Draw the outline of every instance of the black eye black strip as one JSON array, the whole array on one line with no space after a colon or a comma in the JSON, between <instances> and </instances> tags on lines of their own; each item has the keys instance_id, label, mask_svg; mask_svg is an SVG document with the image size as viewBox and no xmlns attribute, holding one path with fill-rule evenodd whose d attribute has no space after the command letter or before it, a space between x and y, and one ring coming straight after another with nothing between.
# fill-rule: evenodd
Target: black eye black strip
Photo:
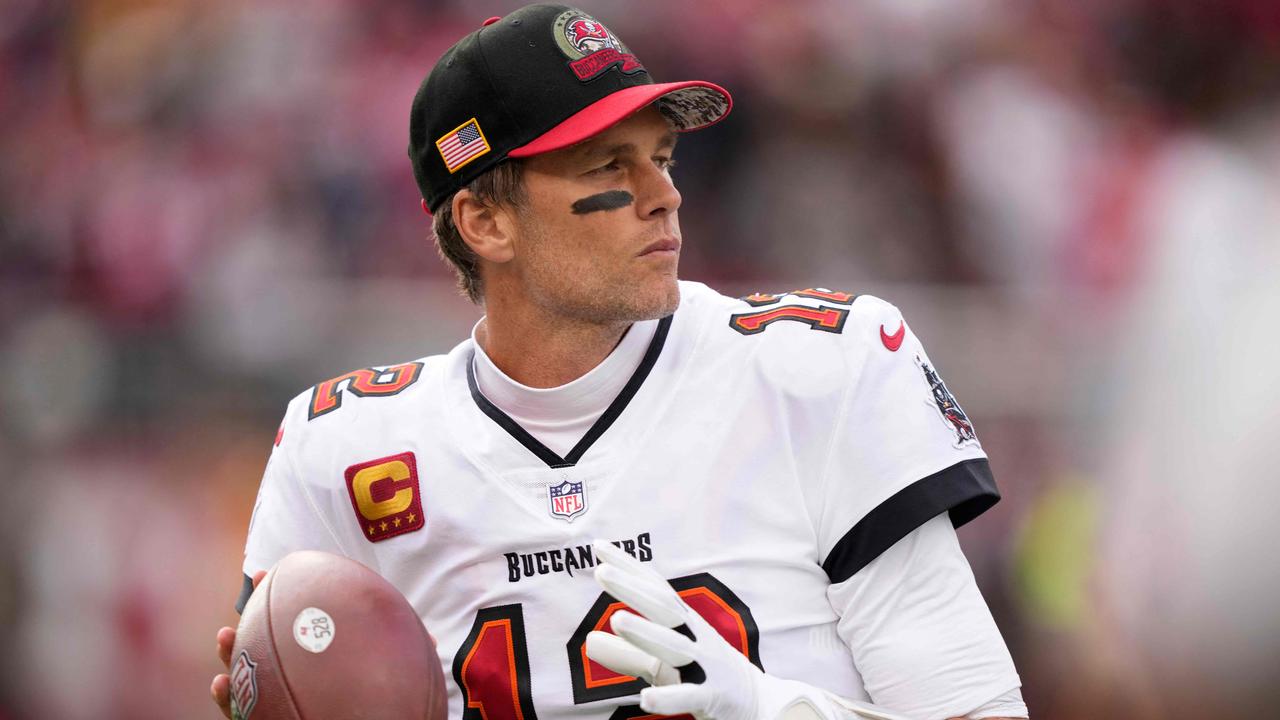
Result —
<instances>
[{"instance_id":1,"label":"black eye black strip","mask_svg":"<svg viewBox=\"0 0 1280 720\"><path fill-rule=\"evenodd\" d=\"M580 215L600 211L606 211L618 209L631 205L635 197L629 192L622 190L611 190L576 200L572 205L572 213Z\"/></svg>"}]
</instances>

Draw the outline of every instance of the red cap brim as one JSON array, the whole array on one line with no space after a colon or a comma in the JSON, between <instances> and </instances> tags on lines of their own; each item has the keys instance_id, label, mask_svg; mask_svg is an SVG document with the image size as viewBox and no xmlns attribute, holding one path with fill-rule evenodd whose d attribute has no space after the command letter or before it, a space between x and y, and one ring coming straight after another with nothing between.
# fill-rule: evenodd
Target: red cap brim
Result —
<instances>
[{"instance_id":1,"label":"red cap brim","mask_svg":"<svg viewBox=\"0 0 1280 720\"><path fill-rule=\"evenodd\" d=\"M607 96L584 108L532 141L509 152L508 157L519 158L532 156L565 148L593 137L661 98L691 88L703 88L722 96L724 102L723 107L714 117L678 128L680 132L692 131L713 125L727 116L732 106L732 98L726 90L712 83L701 81L683 81L671 83L638 85L620 90Z\"/></svg>"}]
</instances>

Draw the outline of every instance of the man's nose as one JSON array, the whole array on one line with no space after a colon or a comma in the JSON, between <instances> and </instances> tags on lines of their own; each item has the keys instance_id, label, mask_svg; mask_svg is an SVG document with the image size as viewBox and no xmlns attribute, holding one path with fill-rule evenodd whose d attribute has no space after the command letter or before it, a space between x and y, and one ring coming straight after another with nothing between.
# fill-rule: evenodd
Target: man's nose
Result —
<instances>
[{"instance_id":1,"label":"man's nose","mask_svg":"<svg viewBox=\"0 0 1280 720\"><path fill-rule=\"evenodd\" d=\"M637 186L638 195L636 206L637 212L642 219L656 218L676 211L681 206L682 198L668 172L654 165L648 165L638 173Z\"/></svg>"}]
</instances>

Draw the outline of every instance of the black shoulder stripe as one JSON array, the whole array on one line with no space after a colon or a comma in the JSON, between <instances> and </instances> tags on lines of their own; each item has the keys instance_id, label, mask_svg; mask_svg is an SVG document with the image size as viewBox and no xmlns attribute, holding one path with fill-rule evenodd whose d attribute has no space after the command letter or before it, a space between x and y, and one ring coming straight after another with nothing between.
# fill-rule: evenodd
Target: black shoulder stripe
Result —
<instances>
[{"instance_id":1,"label":"black shoulder stripe","mask_svg":"<svg viewBox=\"0 0 1280 720\"><path fill-rule=\"evenodd\" d=\"M242 614L247 603L254 590L252 578L246 574L243 578L242 587L238 598L235 605L236 614Z\"/></svg>"},{"instance_id":2,"label":"black shoulder stripe","mask_svg":"<svg viewBox=\"0 0 1280 720\"><path fill-rule=\"evenodd\" d=\"M1000 498L987 459L971 459L956 464L913 483L892 496L867 514L838 541L821 565L833 584L847 580L894 544L929 520L945 511L949 511L953 525L958 528L981 514L998 502Z\"/></svg>"}]
</instances>

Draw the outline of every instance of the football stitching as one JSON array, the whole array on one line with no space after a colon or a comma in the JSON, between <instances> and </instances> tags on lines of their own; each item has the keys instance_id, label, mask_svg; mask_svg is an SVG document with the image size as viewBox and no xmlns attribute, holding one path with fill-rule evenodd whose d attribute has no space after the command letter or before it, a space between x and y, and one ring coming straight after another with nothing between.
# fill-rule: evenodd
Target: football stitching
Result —
<instances>
[{"instance_id":1,"label":"football stitching","mask_svg":"<svg viewBox=\"0 0 1280 720\"><path fill-rule=\"evenodd\" d=\"M276 661L275 666L279 669L281 680L285 688L285 696L292 711L293 716L299 720L303 720L299 709L294 699L292 689L288 679L282 656L276 642L271 602L275 576L277 573L273 572L267 584L266 609L268 639L272 653Z\"/></svg>"}]
</instances>

